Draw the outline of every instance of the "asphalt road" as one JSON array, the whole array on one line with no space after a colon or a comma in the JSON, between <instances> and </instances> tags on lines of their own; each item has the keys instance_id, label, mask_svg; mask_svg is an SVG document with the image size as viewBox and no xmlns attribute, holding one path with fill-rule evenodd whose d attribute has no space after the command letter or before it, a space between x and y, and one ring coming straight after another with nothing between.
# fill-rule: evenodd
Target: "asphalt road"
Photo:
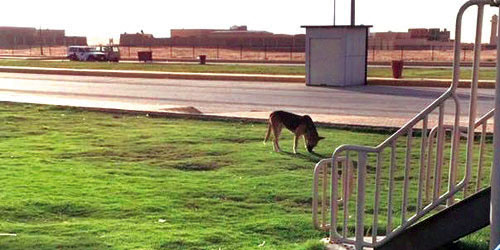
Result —
<instances>
[{"instance_id":1,"label":"asphalt road","mask_svg":"<svg viewBox=\"0 0 500 250\"><path fill-rule=\"evenodd\" d=\"M386 117L406 119L411 118L446 90L442 88L394 87L386 86L366 86L343 88L309 87L302 84L219 81L151 79L45 75L0 73L0 101L8 101L97 107L101 106L114 108L119 107L141 110L160 110L180 106L191 106L205 113L212 114L246 112L268 112L274 110L287 110L298 113L374 117L382 119ZM479 89L479 114L485 113L494 105L494 89ZM459 89L459 95L464 116L468 111L468 94L466 89ZM447 106L447 113L451 113L454 105L450 102Z\"/></svg>"}]
</instances>

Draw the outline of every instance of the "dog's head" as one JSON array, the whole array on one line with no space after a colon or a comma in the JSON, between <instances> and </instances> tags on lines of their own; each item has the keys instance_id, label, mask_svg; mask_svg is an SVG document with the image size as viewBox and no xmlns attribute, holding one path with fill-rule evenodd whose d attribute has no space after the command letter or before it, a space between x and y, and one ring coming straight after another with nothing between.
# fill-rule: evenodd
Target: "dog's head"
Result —
<instances>
[{"instance_id":1,"label":"dog's head","mask_svg":"<svg viewBox=\"0 0 500 250\"><path fill-rule=\"evenodd\" d=\"M313 152L313 148L317 145L319 141L325 139L324 137L318 136L318 134L306 134L306 147L309 153Z\"/></svg>"},{"instance_id":2,"label":"dog's head","mask_svg":"<svg viewBox=\"0 0 500 250\"><path fill-rule=\"evenodd\" d=\"M319 136L313 121L310 116L306 115L304 117L306 124L306 132L305 136L306 142L306 147L309 153L313 152L313 148L317 145L320 140L324 139L324 137Z\"/></svg>"}]
</instances>

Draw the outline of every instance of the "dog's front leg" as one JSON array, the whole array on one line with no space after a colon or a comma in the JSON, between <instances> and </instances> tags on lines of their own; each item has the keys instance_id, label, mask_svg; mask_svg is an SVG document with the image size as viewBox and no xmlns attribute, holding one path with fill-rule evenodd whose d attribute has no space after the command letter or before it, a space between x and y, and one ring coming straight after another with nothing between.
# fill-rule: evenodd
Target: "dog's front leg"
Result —
<instances>
[{"instance_id":1,"label":"dog's front leg","mask_svg":"<svg viewBox=\"0 0 500 250\"><path fill-rule=\"evenodd\" d=\"M294 139L293 152L295 154L297 154L297 150L296 150L298 142L298 138L299 139L297 135L294 135Z\"/></svg>"}]
</instances>

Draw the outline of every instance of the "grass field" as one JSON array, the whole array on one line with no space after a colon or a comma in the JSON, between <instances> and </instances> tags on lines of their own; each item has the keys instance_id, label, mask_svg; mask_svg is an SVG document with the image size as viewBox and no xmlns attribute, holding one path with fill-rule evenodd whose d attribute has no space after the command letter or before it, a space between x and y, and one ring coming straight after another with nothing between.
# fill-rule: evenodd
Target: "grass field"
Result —
<instances>
[{"instance_id":1,"label":"grass field","mask_svg":"<svg viewBox=\"0 0 500 250\"><path fill-rule=\"evenodd\" d=\"M114 63L92 62L49 61L19 60L0 60L0 66L14 66L37 67L67 68L78 69L95 69L118 70L135 70L173 72L190 72L213 73L235 73L258 74L272 74L295 75L304 75L305 71L304 66L286 66L252 65L240 65L236 64L232 65L212 64L203 65L191 64L184 64L180 63L176 64L156 64L134 63Z\"/></svg>"},{"instance_id":2,"label":"grass field","mask_svg":"<svg viewBox=\"0 0 500 250\"><path fill-rule=\"evenodd\" d=\"M304 66L260 65L240 65L236 64L232 65L220 64L196 65L197 64L154 64L132 63L110 63L88 62L47 61L21 60L0 60L0 66L46 67L57 68L88 69L127 70L135 70L169 72L187 72L210 73L229 73L264 74L295 75L305 75L305 70ZM411 79L420 78L447 79L452 79L452 69L420 69L410 68L404 70L403 77ZM392 78L392 73L391 68L369 67L368 72L368 77L379 77ZM493 69L481 69L480 76L480 80L494 80L497 72ZM463 69L461 72L461 79L471 79L471 69Z\"/></svg>"},{"instance_id":3,"label":"grass field","mask_svg":"<svg viewBox=\"0 0 500 250\"><path fill-rule=\"evenodd\" d=\"M0 232L18 233L17 237L0 237L0 249L322 249L317 240L328 235L313 229L311 219L311 190L313 165L323 157L328 157L336 146L346 143L375 145L387 138L386 134L319 128L319 134L327 137L317 148L317 155L306 153L302 146L298 155L291 154L292 136L284 132L282 143L283 153L273 153L271 144L263 145L262 140L266 129L265 124L156 118L145 116L115 115L62 107L1 103L0 108L0 197ZM450 247L450 249L487 249L488 228Z\"/></svg>"}]
</instances>

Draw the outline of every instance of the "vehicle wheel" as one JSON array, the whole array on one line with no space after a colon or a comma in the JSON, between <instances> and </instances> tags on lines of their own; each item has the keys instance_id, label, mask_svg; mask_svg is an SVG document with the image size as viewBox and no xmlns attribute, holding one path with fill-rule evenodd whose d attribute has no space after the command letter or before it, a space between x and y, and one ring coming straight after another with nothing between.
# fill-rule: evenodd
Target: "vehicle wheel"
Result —
<instances>
[{"instance_id":1,"label":"vehicle wheel","mask_svg":"<svg viewBox=\"0 0 500 250\"><path fill-rule=\"evenodd\" d=\"M77 57L75 55L71 55L67 58L71 61L77 61Z\"/></svg>"},{"instance_id":2,"label":"vehicle wheel","mask_svg":"<svg viewBox=\"0 0 500 250\"><path fill-rule=\"evenodd\" d=\"M96 61L95 60L95 57L93 56L89 56L87 59L87 61L92 62Z\"/></svg>"}]
</instances>

